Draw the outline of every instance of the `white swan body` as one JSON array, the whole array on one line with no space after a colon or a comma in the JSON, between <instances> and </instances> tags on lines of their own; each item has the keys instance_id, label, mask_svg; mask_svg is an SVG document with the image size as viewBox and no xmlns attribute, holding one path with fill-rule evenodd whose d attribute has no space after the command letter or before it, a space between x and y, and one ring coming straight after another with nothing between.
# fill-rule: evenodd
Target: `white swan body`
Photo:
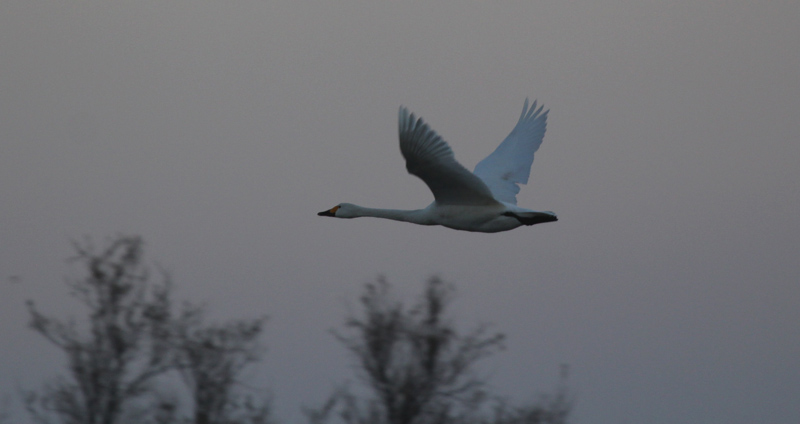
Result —
<instances>
[{"instance_id":1,"label":"white swan body","mask_svg":"<svg viewBox=\"0 0 800 424\"><path fill-rule=\"evenodd\" d=\"M537 111L535 102L529 110L527 98L520 118L514 129L495 151L477 165L474 172L470 172L455 160L452 150L421 118L417 119L405 107L400 108L398 121L401 154L405 157L407 170L424 181L434 194L435 201L424 209L412 210L378 209L343 203L317 215L341 218L374 217L425 225L439 225L458 230L492 233L510 230L520 226L557 221L557 217L553 212L536 211L516 206L516 195L519 191L519 184L527 184L534 154L541 144L546 128L547 111L542 112L542 106Z\"/></svg>"}]
</instances>

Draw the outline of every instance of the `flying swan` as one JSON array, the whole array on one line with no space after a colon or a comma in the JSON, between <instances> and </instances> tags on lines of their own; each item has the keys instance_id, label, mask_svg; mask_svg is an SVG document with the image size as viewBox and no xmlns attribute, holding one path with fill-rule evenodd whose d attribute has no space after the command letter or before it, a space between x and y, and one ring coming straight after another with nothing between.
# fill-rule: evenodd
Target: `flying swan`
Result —
<instances>
[{"instance_id":1,"label":"flying swan","mask_svg":"<svg viewBox=\"0 0 800 424\"><path fill-rule=\"evenodd\" d=\"M400 106L398 118L400 149L405 159L408 172L422 179L432 192L435 200L424 209L410 210L381 209L369 208L347 203L342 203L317 215L341 218L371 217L382 218L422 225L439 225L458 230L491 233L506 231L522 226L557 221L557 216L551 211L536 211L516 206L516 195L520 189L518 184L527 184L534 155L543 141L549 110L542 112L543 106L537 109L535 100L530 110L526 99L519 121L511 132L494 152L477 164L472 173L457 162L449 145L420 118L418 119L404 107Z\"/></svg>"}]
</instances>

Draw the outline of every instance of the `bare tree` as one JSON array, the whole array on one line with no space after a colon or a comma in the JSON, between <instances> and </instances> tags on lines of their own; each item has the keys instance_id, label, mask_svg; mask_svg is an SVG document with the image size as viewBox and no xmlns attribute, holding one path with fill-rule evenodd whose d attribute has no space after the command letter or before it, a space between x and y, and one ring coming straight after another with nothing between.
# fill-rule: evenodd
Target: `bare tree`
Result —
<instances>
[{"instance_id":1,"label":"bare tree","mask_svg":"<svg viewBox=\"0 0 800 424\"><path fill-rule=\"evenodd\" d=\"M268 399L256 397L237 389L242 371L249 365L261 359L261 349L257 340L262 330L266 318L233 321L220 325L207 325L203 322L204 312L202 308L187 305L178 323L175 336L178 353L178 368L193 400L194 409L193 424L264 424L270 422L270 404Z\"/></svg>"},{"instance_id":2,"label":"bare tree","mask_svg":"<svg viewBox=\"0 0 800 424\"><path fill-rule=\"evenodd\" d=\"M346 389L339 390L334 396L340 405L340 417L347 423L376 423L399 424L452 422L455 418L468 412L485 397L482 380L475 375L472 368L475 363L502 348L504 336L500 334L487 334L487 326L482 326L465 334L460 334L443 314L452 296L454 287L435 277L429 280L422 298L416 305L406 309L399 301L391 300L389 283L380 278L376 284L368 284L362 298L363 316L349 318L346 323L347 333L334 333L357 360L360 376L375 396L363 403ZM321 422L329 416L322 410L308 411L309 419Z\"/></svg>"},{"instance_id":3,"label":"bare tree","mask_svg":"<svg viewBox=\"0 0 800 424\"><path fill-rule=\"evenodd\" d=\"M88 321L82 326L71 320L61 320L42 314L29 300L30 326L64 352L68 362L68 374L52 381L39 390L23 390L23 403L36 423L91 424L119 424L125 422L220 424L264 424L270 422L270 405L267 398L250 395L252 391L234 390L243 368L261 359L261 350L257 342L266 318L233 321L219 325L207 325L204 321L204 309L187 303L178 315L172 312L170 279L163 273L158 283L152 282L142 259L142 240L137 237L121 236L111 240L104 249L98 251L89 243L73 244L77 254L75 260L86 270L83 277L66 281L74 296L89 309ZM182 376L188 392L162 393L153 389L156 379L173 377ZM184 416L185 407L181 407L180 400L188 397L192 402L192 417Z\"/></svg>"},{"instance_id":4,"label":"bare tree","mask_svg":"<svg viewBox=\"0 0 800 424\"><path fill-rule=\"evenodd\" d=\"M365 294L361 297L362 315L347 318L345 333L333 332L356 360L358 375L372 396L359 396L348 387L339 387L322 407L304 410L310 424L324 424L336 419L349 424L564 424L570 407L565 384L560 385L555 396L543 396L539 401L523 407L512 407L508 402L486 392L485 381L474 370L476 363L503 348L504 334L490 333L484 324L467 333L460 333L445 313L454 293L454 288L435 276L428 281L421 299L408 309L391 297L389 284L381 277L375 284L366 284Z\"/></svg>"},{"instance_id":5,"label":"bare tree","mask_svg":"<svg viewBox=\"0 0 800 424\"><path fill-rule=\"evenodd\" d=\"M31 317L30 326L64 352L67 358L69 370L68 376L59 378L44 387L41 392L24 391L24 402L33 419L43 424L54 418L65 424L112 424L120 422L126 403L148 392L148 383L171 368L173 362L168 344L170 313L169 295L171 286L168 278L163 274L160 283L150 283L147 269L142 263L142 242L140 238L122 236L113 240L102 250L96 251L90 243L74 244L77 255L74 259L86 268L87 276L67 281L73 295L91 310L85 328L81 329L74 321L63 321L40 313L32 301L27 302Z\"/></svg>"}]
</instances>

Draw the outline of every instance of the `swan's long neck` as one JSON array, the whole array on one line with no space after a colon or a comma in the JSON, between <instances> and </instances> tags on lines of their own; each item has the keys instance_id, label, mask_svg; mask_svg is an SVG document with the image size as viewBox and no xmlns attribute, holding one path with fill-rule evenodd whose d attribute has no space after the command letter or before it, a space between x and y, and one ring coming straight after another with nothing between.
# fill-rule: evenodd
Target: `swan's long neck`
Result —
<instances>
[{"instance_id":1,"label":"swan's long neck","mask_svg":"<svg viewBox=\"0 0 800 424\"><path fill-rule=\"evenodd\" d=\"M411 210L383 209L357 206L355 208L355 217L373 217L413 223L421 225L434 225L425 214L425 209Z\"/></svg>"}]
</instances>

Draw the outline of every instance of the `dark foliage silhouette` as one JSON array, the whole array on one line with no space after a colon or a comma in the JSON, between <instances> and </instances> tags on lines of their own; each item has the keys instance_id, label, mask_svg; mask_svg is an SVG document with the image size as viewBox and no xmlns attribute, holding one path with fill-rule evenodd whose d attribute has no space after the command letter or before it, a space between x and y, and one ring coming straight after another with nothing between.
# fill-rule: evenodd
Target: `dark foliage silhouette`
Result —
<instances>
[{"instance_id":1,"label":"dark foliage silhouette","mask_svg":"<svg viewBox=\"0 0 800 424\"><path fill-rule=\"evenodd\" d=\"M232 424L262 424L270 422L270 405L265 396L256 396L241 389L238 379L246 366L260 359L261 350L257 342L266 318L234 321L218 325L205 324L203 308L186 303L179 313L175 314L171 299L172 286L167 273L161 272L154 282L142 260L143 242L139 237L120 236L111 240L103 249L97 250L89 243L74 243L75 259L84 275L67 281L72 293L89 311L83 326L71 319L63 320L42 314L32 301L28 302L31 328L46 338L66 355L68 372L38 390L22 390L23 403L36 423L88 424L161 423ZM185 393L165 393L155 389L157 381L179 377L185 384ZM191 400L190 405L181 405L180 398Z\"/></svg>"},{"instance_id":2,"label":"dark foliage silhouette","mask_svg":"<svg viewBox=\"0 0 800 424\"><path fill-rule=\"evenodd\" d=\"M335 421L351 424L424 424L474 423L513 424L565 424L571 405L565 383L566 373L554 394L543 396L531 405L516 407L486 391L486 381L475 372L476 363L503 348L504 335L491 333L485 325L465 333L459 332L445 313L454 293L453 286L434 276L428 282L420 301L408 308L392 298L389 285L382 277L375 283L367 284L361 300L362 314L347 319L344 332L337 331L333 333L355 360L358 375L367 394L358 395L349 387L338 388L321 407L306 410L306 415L311 424L320 424Z\"/></svg>"}]
</instances>

